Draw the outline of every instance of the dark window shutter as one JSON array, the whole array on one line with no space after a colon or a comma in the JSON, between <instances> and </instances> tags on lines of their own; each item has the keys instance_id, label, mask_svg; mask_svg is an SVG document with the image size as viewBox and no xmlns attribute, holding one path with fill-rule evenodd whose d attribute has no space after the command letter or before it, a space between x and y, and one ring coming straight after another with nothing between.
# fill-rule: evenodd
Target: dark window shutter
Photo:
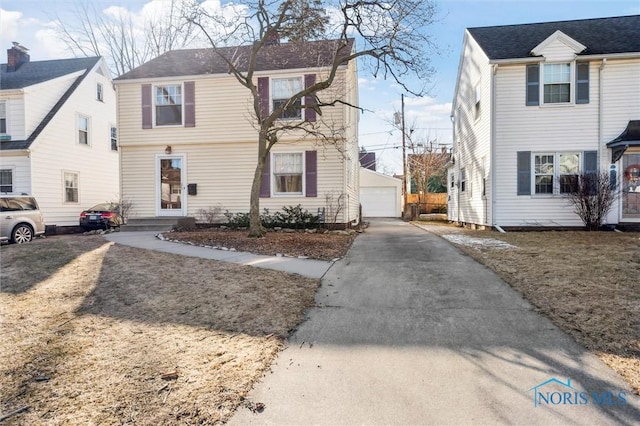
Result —
<instances>
[{"instance_id":1,"label":"dark window shutter","mask_svg":"<svg viewBox=\"0 0 640 426\"><path fill-rule=\"evenodd\" d=\"M307 197L317 197L317 151L305 151L305 190L306 188L305 195Z\"/></svg>"},{"instance_id":2,"label":"dark window shutter","mask_svg":"<svg viewBox=\"0 0 640 426\"><path fill-rule=\"evenodd\" d=\"M576 104L585 104L589 103L589 62L583 63L577 63L576 68Z\"/></svg>"},{"instance_id":3,"label":"dark window shutter","mask_svg":"<svg viewBox=\"0 0 640 426\"><path fill-rule=\"evenodd\" d=\"M185 127L195 127L195 82L191 81L184 83L184 123Z\"/></svg>"},{"instance_id":4,"label":"dark window shutter","mask_svg":"<svg viewBox=\"0 0 640 426\"><path fill-rule=\"evenodd\" d=\"M616 168L612 167L609 172L609 186L612 191L616 190L617 186L617 173Z\"/></svg>"},{"instance_id":5,"label":"dark window shutter","mask_svg":"<svg viewBox=\"0 0 640 426\"><path fill-rule=\"evenodd\" d=\"M316 110L312 108L314 108L316 104L316 100L314 95L307 95L304 102L305 104L305 121L314 122L316 121ZM316 74L308 74L304 76L305 89L312 86L316 83Z\"/></svg>"},{"instance_id":6,"label":"dark window shutter","mask_svg":"<svg viewBox=\"0 0 640 426\"><path fill-rule=\"evenodd\" d=\"M517 195L531 195L531 151L517 151Z\"/></svg>"},{"instance_id":7,"label":"dark window shutter","mask_svg":"<svg viewBox=\"0 0 640 426\"><path fill-rule=\"evenodd\" d=\"M258 94L261 114L263 118L269 115L270 108L269 95L269 77L258 77Z\"/></svg>"},{"instance_id":8,"label":"dark window shutter","mask_svg":"<svg viewBox=\"0 0 640 426\"><path fill-rule=\"evenodd\" d=\"M152 84L143 84L141 94L142 116L142 129L149 129L153 127L152 124Z\"/></svg>"},{"instance_id":9,"label":"dark window shutter","mask_svg":"<svg viewBox=\"0 0 640 426\"><path fill-rule=\"evenodd\" d=\"M260 198L270 198L270 184L271 180L270 171L270 155L268 155L266 159L262 175L260 191Z\"/></svg>"},{"instance_id":10,"label":"dark window shutter","mask_svg":"<svg viewBox=\"0 0 640 426\"><path fill-rule=\"evenodd\" d=\"M597 175L598 171L597 160L597 151L585 151L583 154L583 163L584 171L583 175L586 176L587 182L589 185L589 195L595 195L597 191Z\"/></svg>"},{"instance_id":11,"label":"dark window shutter","mask_svg":"<svg viewBox=\"0 0 640 426\"><path fill-rule=\"evenodd\" d=\"M584 173L597 173L598 169L597 168L597 151L585 151L583 154L583 159Z\"/></svg>"},{"instance_id":12,"label":"dark window shutter","mask_svg":"<svg viewBox=\"0 0 640 426\"><path fill-rule=\"evenodd\" d=\"M526 106L532 106L539 105L539 83L540 77L538 64L531 64L526 66Z\"/></svg>"}]
</instances>

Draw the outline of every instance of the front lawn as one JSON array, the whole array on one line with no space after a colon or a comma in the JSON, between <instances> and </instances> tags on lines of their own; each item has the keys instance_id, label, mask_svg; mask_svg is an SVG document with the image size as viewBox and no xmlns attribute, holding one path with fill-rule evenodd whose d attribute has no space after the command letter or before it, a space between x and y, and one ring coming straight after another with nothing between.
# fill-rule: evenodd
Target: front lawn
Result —
<instances>
[{"instance_id":1,"label":"front lawn","mask_svg":"<svg viewBox=\"0 0 640 426\"><path fill-rule=\"evenodd\" d=\"M7 420L13 424L209 424L227 420L240 403L256 408L259 401L245 401L244 397L269 366L282 346L284 338L303 318L303 312L312 305L319 281L280 272L132 248L107 242L102 237L73 235L39 239L27 244L0 246L2 262L0 344L0 416L24 409Z\"/></svg>"}]
</instances>

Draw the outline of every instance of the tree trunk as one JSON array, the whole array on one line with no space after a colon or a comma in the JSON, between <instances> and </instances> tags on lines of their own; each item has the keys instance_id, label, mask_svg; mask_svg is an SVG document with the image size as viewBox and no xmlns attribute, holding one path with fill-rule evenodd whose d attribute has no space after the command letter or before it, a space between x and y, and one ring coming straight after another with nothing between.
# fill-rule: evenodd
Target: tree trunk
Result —
<instances>
[{"instance_id":1,"label":"tree trunk","mask_svg":"<svg viewBox=\"0 0 640 426\"><path fill-rule=\"evenodd\" d=\"M263 131L259 132L258 151L258 159L251 188L249 218L249 232L248 236L254 238L260 238L266 236L266 230L262 225L260 217L260 192L263 172L269 153L266 148L266 138Z\"/></svg>"}]
</instances>

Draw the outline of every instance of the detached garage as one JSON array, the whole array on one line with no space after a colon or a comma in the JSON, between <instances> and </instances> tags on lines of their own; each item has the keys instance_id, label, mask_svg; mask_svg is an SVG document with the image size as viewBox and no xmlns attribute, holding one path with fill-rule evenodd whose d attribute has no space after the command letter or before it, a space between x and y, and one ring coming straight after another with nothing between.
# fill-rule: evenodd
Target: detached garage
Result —
<instances>
[{"instance_id":1,"label":"detached garage","mask_svg":"<svg viewBox=\"0 0 640 426\"><path fill-rule=\"evenodd\" d=\"M360 168L360 202L362 206L362 214L364 218L371 217L401 217L402 208L401 203L402 180L363 168Z\"/></svg>"}]
</instances>

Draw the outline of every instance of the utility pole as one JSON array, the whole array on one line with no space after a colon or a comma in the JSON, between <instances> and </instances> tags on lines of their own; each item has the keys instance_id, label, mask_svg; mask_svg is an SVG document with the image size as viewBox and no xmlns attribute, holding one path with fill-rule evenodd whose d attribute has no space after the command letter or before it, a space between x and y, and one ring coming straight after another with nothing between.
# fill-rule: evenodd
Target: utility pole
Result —
<instances>
[{"instance_id":1,"label":"utility pole","mask_svg":"<svg viewBox=\"0 0 640 426\"><path fill-rule=\"evenodd\" d=\"M406 147L406 141L405 122L404 99L404 94L401 94L401 120L402 142L403 170L403 183L402 187L403 195L403 217L406 217L407 211L408 206L407 205L408 198L407 193L407 170Z\"/></svg>"}]
</instances>

